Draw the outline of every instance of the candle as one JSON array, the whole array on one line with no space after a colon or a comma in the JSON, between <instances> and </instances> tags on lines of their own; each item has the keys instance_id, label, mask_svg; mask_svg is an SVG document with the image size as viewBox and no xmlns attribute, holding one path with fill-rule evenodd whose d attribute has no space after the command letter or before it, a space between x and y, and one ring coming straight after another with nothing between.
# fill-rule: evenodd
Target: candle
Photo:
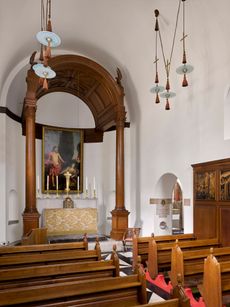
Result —
<instances>
[{"instance_id":1,"label":"candle","mask_svg":"<svg viewBox=\"0 0 230 307\"><path fill-rule=\"evenodd\" d=\"M95 175L93 178L93 189L96 190L96 186Z\"/></svg>"},{"instance_id":2,"label":"candle","mask_svg":"<svg viewBox=\"0 0 230 307\"><path fill-rule=\"evenodd\" d=\"M58 174L56 177L56 189L58 192Z\"/></svg>"},{"instance_id":3,"label":"candle","mask_svg":"<svg viewBox=\"0 0 230 307\"><path fill-rule=\"evenodd\" d=\"M79 180L79 175L77 178L77 188L78 192L80 189L79 186L80 188L79 182L80 178Z\"/></svg>"},{"instance_id":4,"label":"candle","mask_svg":"<svg viewBox=\"0 0 230 307\"><path fill-rule=\"evenodd\" d=\"M85 189L88 190L88 178L86 176L85 181Z\"/></svg>"},{"instance_id":5,"label":"candle","mask_svg":"<svg viewBox=\"0 0 230 307\"><path fill-rule=\"evenodd\" d=\"M40 187L39 176L37 176L37 190L40 190Z\"/></svg>"},{"instance_id":6,"label":"candle","mask_svg":"<svg viewBox=\"0 0 230 307\"><path fill-rule=\"evenodd\" d=\"M49 191L49 175L47 175L47 191Z\"/></svg>"}]
</instances>

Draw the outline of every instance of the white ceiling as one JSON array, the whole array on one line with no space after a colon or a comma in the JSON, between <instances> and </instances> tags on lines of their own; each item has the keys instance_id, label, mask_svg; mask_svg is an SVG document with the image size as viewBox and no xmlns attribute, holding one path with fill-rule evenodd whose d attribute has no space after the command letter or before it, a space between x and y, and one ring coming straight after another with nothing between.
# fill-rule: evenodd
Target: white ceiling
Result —
<instances>
[{"instance_id":1,"label":"white ceiling","mask_svg":"<svg viewBox=\"0 0 230 307\"><path fill-rule=\"evenodd\" d=\"M52 18L53 30L62 38L62 45L53 51L53 55L60 53L74 53L83 55L96 61L106 68L112 75L116 75L116 67L120 68L123 74L123 80L129 112L134 119L139 109L153 98L149 91L154 79L154 68L153 63L155 54L154 45L155 34L154 27L155 20L154 15L154 9L159 9L161 17L160 22L166 55L169 54L175 22L178 0L52 0ZM21 115L21 109L26 87L25 82L26 71L29 67L27 64L30 56L34 50L39 49L39 45L36 41L35 36L40 29L40 0L0 0L0 39L1 43L0 54L0 79L1 99L0 104L7 107L16 114ZM230 8L230 0L219 1L211 0L186 0L186 30L188 37L186 42L187 48L188 61L195 66L195 70L189 78L189 82L198 83L200 78L210 78L213 69L217 69L221 62L224 66L229 65L230 44L229 40L230 24L229 14ZM181 63L181 26L179 23L174 56L173 55L172 71ZM179 79L172 74L172 84L178 93L183 90L177 83Z\"/></svg>"}]
</instances>

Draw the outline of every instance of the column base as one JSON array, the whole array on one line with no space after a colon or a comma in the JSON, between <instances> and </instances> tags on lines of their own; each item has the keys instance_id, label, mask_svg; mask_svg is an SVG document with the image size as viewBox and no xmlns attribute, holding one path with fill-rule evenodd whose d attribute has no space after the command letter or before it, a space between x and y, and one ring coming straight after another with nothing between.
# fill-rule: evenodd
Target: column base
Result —
<instances>
[{"instance_id":1,"label":"column base","mask_svg":"<svg viewBox=\"0 0 230 307\"><path fill-rule=\"evenodd\" d=\"M122 240L124 232L125 232L128 227L128 216L130 212L125 209L120 209L122 210L116 209L115 209L111 212L112 216L112 230L110 234L111 238L115 240Z\"/></svg>"},{"instance_id":2,"label":"column base","mask_svg":"<svg viewBox=\"0 0 230 307\"><path fill-rule=\"evenodd\" d=\"M22 214L23 218L23 236L24 236L29 233L32 229L39 228L39 220L40 216L39 212L35 211L37 212L25 212Z\"/></svg>"}]
</instances>

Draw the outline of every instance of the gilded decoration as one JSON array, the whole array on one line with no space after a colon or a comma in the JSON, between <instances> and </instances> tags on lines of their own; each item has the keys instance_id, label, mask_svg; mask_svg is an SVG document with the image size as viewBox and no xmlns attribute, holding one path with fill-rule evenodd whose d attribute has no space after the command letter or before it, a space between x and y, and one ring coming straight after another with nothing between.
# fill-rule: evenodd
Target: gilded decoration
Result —
<instances>
[{"instance_id":1,"label":"gilded decoration","mask_svg":"<svg viewBox=\"0 0 230 307\"><path fill-rule=\"evenodd\" d=\"M48 235L57 235L76 234L80 234L85 233L90 234L94 234L98 232L97 227L97 208L67 208L63 209L62 208L58 209L44 209L44 226L47 230Z\"/></svg>"}]
</instances>

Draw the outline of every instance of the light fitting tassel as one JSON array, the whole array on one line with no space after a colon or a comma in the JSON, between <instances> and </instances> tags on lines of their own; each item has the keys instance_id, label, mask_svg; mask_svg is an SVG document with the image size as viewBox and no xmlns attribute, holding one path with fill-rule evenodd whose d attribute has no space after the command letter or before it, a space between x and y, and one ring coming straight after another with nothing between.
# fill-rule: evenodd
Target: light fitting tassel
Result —
<instances>
[{"instance_id":1,"label":"light fitting tassel","mask_svg":"<svg viewBox=\"0 0 230 307\"><path fill-rule=\"evenodd\" d=\"M155 103L160 103L160 101L159 94L157 92L156 95Z\"/></svg>"},{"instance_id":2,"label":"light fitting tassel","mask_svg":"<svg viewBox=\"0 0 230 307\"><path fill-rule=\"evenodd\" d=\"M188 86L188 82L186 76L186 74L184 74L183 82L182 83L182 87L187 87Z\"/></svg>"},{"instance_id":3,"label":"light fitting tassel","mask_svg":"<svg viewBox=\"0 0 230 307\"><path fill-rule=\"evenodd\" d=\"M158 72L156 72L155 81L156 84L159 83Z\"/></svg>"},{"instance_id":4,"label":"light fitting tassel","mask_svg":"<svg viewBox=\"0 0 230 307\"><path fill-rule=\"evenodd\" d=\"M52 28L51 21L49 18L47 25L47 31L52 32Z\"/></svg>"},{"instance_id":5,"label":"light fitting tassel","mask_svg":"<svg viewBox=\"0 0 230 307\"><path fill-rule=\"evenodd\" d=\"M166 90L169 91L170 89L170 87L169 78L167 78L166 86Z\"/></svg>"},{"instance_id":6,"label":"light fitting tassel","mask_svg":"<svg viewBox=\"0 0 230 307\"><path fill-rule=\"evenodd\" d=\"M165 110L170 110L170 106L168 98L166 98L166 103Z\"/></svg>"},{"instance_id":7,"label":"light fitting tassel","mask_svg":"<svg viewBox=\"0 0 230 307\"><path fill-rule=\"evenodd\" d=\"M46 78L44 78L43 85L43 89L48 90L48 83Z\"/></svg>"}]
</instances>

